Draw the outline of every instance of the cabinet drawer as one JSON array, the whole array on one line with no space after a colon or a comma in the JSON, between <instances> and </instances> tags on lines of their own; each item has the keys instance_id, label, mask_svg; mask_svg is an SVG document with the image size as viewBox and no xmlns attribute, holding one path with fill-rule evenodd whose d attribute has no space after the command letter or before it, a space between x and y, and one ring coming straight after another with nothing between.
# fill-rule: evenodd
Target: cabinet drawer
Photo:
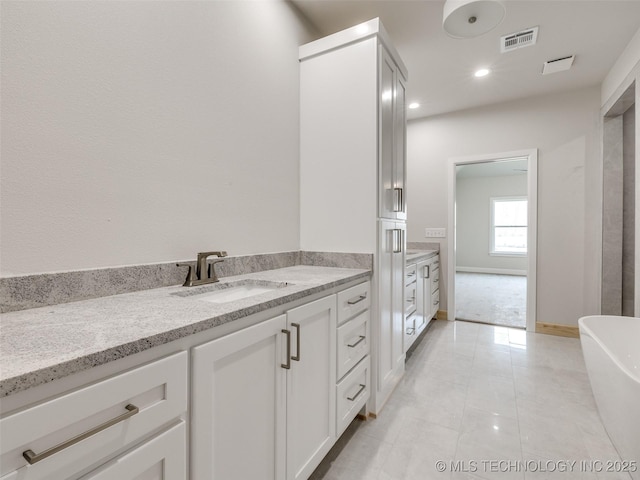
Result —
<instances>
[{"instance_id":1,"label":"cabinet drawer","mask_svg":"<svg viewBox=\"0 0 640 480\"><path fill-rule=\"evenodd\" d=\"M370 357L367 355L342 381L337 384L337 391L336 428L337 438L341 435L363 406L364 406L370 395Z\"/></svg>"},{"instance_id":2,"label":"cabinet drawer","mask_svg":"<svg viewBox=\"0 0 640 480\"><path fill-rule=\"evenodd\" d=\"M432 302L432 312L437 313L438 307L439 309L440 294L439 289L435 291L434 291L431 296Z\"/></svg>"},{"instance_id":3,"label":"cabinet drawer","mask_svg":"<svg viewBox=\"0 0 640 480\"><path fill-rule=\"evenodd\" d=\"M416 282L410 284L405 287L405 317L410 315L416 311L417 305L417 286Z\"/></svg>"},{"instance_id":4,"label":"cabinet drawer","mask_svg":"<svg viewBox=\"0 0 640 480\"><path fill-rule=\"evenodd\" d=\"M437 266L432 266L431 277L431 291L434 292L439 289L440 270Z\"/></svg>"},{"instance_id":5,"label":"cabinet drawer","mask_svg":"<svg viewBox=\"0 0 640 480\"><path fill-rule=\"evenodd\" d=\"M370 282L366 282L337 293L338 310L337 315L338 325L342 324L357 314L369 308L371 304L371 286Z\"/></svg>"},{"instance_id":6,"label":"cabinet drawer","mask_svg":"<svg viewBox=\"0 0 640 480\"><path fill-rule=\"evenodd\" d=\"M418 322L417 315L413 314L405 319L404 326L404 351L406 352L414 342L417 335L417 324Z\"/></svg>"},{"instance_id":7,"label":"cabinet drawer","mask_svg":"<svg viewBox=\"0 0 640 480\"><path fill-rule=\"evenodd\" d=\"M65 479L92 466L157 429L186 411L188 366L186 352L181 352L90 385L0 419L2 438L0 449L1 475L21 469L21 480L54 479ZM38 456L57 446L65 447L29 466L22 453L30 450ZM76 443L69 440L87 433L92 433ZM110 426L103 429L98 428L112 422Z\"/></svg>"},{"instance_id":8,"label":"cabinet drawer","mask_svg":"<svg viewBox=\"0 0 640 480\"><path fill-rule=\"evenodd\" d=\"M411 283L416 281L417 275L417 264L410 264L406 266L405 271L405 285L409 285Z\"/></svg>"},{"instance_id":9,"label":"cabinet drawer","mask_svg":"<svg viewBox=\"0 0 640 480\"><path fill-rule=\"evenodd\" d=\"M181 420L179 424L153 438L132 450L109 462L80 479L85 480L140 479L186 480L186 429L185 422Z\"/></svg>"},{"instance_id":10,"label":"cabinet drawer","mask_svg":"<svg viewBox=\"0 0 640 480\"><path fill-rule=\"evenodd\" d=\"M370 311L364 311L355 318L344 324L337 329L337 378L340 379L364 357L370 350Z\"/></svg>"}]
</instances>

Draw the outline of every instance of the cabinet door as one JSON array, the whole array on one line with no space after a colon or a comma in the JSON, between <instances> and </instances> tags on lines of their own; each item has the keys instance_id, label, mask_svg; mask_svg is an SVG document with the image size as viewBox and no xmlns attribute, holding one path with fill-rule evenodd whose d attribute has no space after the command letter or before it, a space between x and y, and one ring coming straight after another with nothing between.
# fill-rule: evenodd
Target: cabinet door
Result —
<instances>
[{"instance_id":1,"label":"cabinet door","mask_svg":"<svg viewBox=\"0 0 640 480\"><path fill-rule=\"evenodd\" d=\"M336 296L332 295L291 310L287 314L288 328L291 332L291 368L287 373L287 479L307 479L333 445L335 438L335 395L336 373Z\"/></svg>"},{"instance_id":2,"label":"cabinet door","mask_svg":"<svg viewBox=\"0 0 640 480\"><path fill-rule=\"evenodd\" d=\"M394 120L395 64L384 48L380 46L380 61L378 101L379 109L379 185L379 218L396 218L396 212L399 193L395 188L394 159L395 155L394 146Z\"/></svg>"},{"instance_id":3,"label":"cabinet door","mask_svg":"<svg viewBox=\"0 0 640 480\"><path fill-rule=\"evenodd\" d=\"M282 315L272 319L194 348L193 353L191 445L192 455L192 479L221 480L235 479L252 480L282 480L285 474L285 407L286 369L282 367L287 364L285 352L286 336L283 330L286 326L286 316Z\"/></svg>"},{"instance_id":4,"label":"cabinet door","mask_svg":"<svg viewBox=\"0 0 640 480\"><path fill-rule=\"evenodd\" d=\"M379 412L381 408L404 372L404 350L403 346L404 328L404 242L405 227L403 223L390 221L379 221L378 270L378 315L376 328L377 336L377 390L375 412Z\"/></svg>"},{"instance_id":5,"label":"cabinet door","mask_svg":"<svg viewBox=\"0 0 640 480\"><path fill-rule=\"evenodd\" d=\"M406 107L406 86L400 72L396 68L395 77L394 116L394 149L393 168L395 199L396 203L394 210L396 213L395 218L403 220L407 219L406 208Z\"/></svg>"},{"instance_id":6,"label":"cabinet door","mask_svg":"<svg viewBox=\"0 0 640 480\"><path fill-rule=\"evenodd\" d=\"M139 446L132 451L121 456L109 462L96 470L81 478L81 480L186 480L186 424L182 422L176 426Z\"/></svg>"}]
</instances>

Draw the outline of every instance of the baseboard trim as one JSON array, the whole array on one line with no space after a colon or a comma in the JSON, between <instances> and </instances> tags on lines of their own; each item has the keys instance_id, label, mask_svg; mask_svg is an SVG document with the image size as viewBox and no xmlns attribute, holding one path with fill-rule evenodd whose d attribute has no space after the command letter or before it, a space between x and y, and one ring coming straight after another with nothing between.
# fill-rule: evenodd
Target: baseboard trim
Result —
<instances>
[{"instance_id":1,"label":"baseboard trim","mask_svg":"<svg viewBox=\"0 0 640 480\"><path fill-rule=\"evenodd\" d=\"M554 324L540 322L536 322L536 333L546 334L560 336L574 338L579 338L579 327L577 326Z\"/></svg>"},{"instance_id":2,"label":"baseboard trim","mask_svg":"<svg viewBox=\"0 0 640 480\"><path fill-rule=\"evenodd\" d=\"M523 276L527 276L527 270L508 269L492 268L472 267L468 267L456 266L456 272L473 273L498 274L506 275Z\"/></svg>"},{"instance_id":3,"label":"baseboard trim","mask_svg":"<svg viewBox=\"0 0 640 480\"><path fill-rule=\"evenodd\" d=\"M437 321L438 320L448 320L448 316L447 311L442 310L438 310L435 317Z\"/></svg>"}]
</instances>

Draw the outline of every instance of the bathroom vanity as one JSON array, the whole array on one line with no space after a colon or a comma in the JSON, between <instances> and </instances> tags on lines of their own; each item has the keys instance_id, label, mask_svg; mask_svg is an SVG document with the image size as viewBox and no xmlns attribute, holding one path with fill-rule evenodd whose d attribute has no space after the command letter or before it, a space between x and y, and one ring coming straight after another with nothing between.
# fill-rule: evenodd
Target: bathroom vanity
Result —
<instances>
[{"instance_id":1,"label":"bathroom vanity","mask_svg":"<svg viewBox=\"0 0 640 480\"><path fill-rule=\"evenodd\" d=\"M437 315L439 304L439 285L440 269L439 252L435 250L408 250L406 257L405 280L405 306L404 329L404 352L408 351L433 318Z\"/></svg>"},{"instance_id":2,"label":"bathroom vanity","mask_svg":"<svg viewBox=\"0 0 640 480\"><path fill-rule=\"evenodd\" d=\"M218 284L190 288L168 287L9 313L3 317L0 390L1 480L141 478L194 479L262 478L281 479L307 478L367 401L370 394L369 330L370 270L305 266L297 266L226 278ZM219 297L227 289L242 298Z\"/></svg>"}]
</instances>

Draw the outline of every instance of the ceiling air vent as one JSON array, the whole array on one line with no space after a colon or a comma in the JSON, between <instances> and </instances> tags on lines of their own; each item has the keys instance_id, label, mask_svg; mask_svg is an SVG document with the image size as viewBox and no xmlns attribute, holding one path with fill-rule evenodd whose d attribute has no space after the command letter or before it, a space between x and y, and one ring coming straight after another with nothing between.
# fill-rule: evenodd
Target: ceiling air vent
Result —
<instances>
[{"instance_id":1,"label":"ceiling air vent","mask_svg":"<svg viewBox=\"0 0 640 480\"><path fill-rule=\"evenodd\" d=\"M545 75L567 70L569 70L573 64L576 55L569 56L548 61L543 64L542 74Z\"/></svg>"},{"instance_id":2,"label":"ceiling air vent","mask_svg":"<svg viewBox=\"0 0 640 480\"><path fill-rule=\"evenodd\" d=\"M501 37L501 53L505 53L517 49L533 45L536 43L539 27L536 26L511 34Z\"/></svg>"}]
</instances>

